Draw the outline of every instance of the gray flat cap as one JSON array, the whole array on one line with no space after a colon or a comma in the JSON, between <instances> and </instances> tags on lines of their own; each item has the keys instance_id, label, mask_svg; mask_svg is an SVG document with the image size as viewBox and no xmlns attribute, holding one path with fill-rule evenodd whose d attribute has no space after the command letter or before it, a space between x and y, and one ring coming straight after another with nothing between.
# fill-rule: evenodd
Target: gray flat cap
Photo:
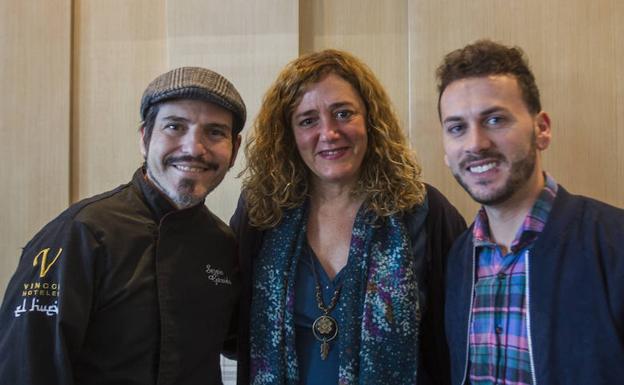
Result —
<instances>
[{"instance_id":1,"label":"gray flat cap","mask_svg":"<svg viewBox=\"0 0 624 385\"><path fill-rule=\"evenodd\" d=\"M216 72L201 67L179 67L159 76L149 84L142 97L140 111L142 120L145 120L148 108L160 102L175 99L195 99L204 100L218 105L232 112L234 117L233 134L239 134L245 124L246 116L246 107L236 88L225 78Z\"/></svg>"}]
</instances>

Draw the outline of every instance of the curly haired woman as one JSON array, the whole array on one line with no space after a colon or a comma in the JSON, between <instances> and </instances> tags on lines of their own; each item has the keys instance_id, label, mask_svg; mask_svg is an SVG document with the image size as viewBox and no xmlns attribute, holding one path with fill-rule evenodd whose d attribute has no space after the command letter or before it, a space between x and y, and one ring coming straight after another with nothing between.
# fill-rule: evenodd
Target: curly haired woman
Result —
<instances>
[{"instance_id":1,"label":"curly haired woman","mask_svg":"<svg viewBox=\"0 0 624 385\"><path fill-rule=\"evenodd\" d=\"M443 328L443 275L446 253L455 237L465 229L465 223L459 214L438 191L421 181L421 171L408 144L386 92L367 66L348 53L335 49L301 56L287 65L267 92L246 147L247 165L244 171L243 194L231 223L239 238L243 279L247 285L243 294L239 383L267 384L413 384L422 380L444 381L448 374Z\"/></svg>"}]
</instances>

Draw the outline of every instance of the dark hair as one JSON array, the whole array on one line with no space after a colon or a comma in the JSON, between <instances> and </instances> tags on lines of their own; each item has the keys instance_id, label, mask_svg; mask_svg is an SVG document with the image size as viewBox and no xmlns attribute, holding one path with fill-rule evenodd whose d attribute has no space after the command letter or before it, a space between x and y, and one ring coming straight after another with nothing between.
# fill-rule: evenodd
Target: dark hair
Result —
<instances>
[{"instance_id":1,"label":"dark hair","mask_svg":"<svg viewBox=\"0 0 624 385\"><path fill-rule=\"evenodd\" d=\"M143 141L146 151L149 147L149 146L154 127L156 118L158 114L160 107L160 103L156 103L148 108L145 118L141 123L141 127L144 128Z\"/></svg>"},{"instance_id":2,"label":"dark hair","mask_svg":"<svg viewBox=\"0 0 624 385\"><path fill-rule=\"evenodd\" d=\"M448 85L455 81L471 77L482 77L492 75L509 75L515 77L521 90L523 99L529 111L534 114L541 112L541 105L539 91L523 50L517 46L509 47L484 38L460 49L455 50L446 55L442 63L436 70L436 75L438 82L438 114L441 119L440 102L442 94Z\"/></svg>"}]
</instances>

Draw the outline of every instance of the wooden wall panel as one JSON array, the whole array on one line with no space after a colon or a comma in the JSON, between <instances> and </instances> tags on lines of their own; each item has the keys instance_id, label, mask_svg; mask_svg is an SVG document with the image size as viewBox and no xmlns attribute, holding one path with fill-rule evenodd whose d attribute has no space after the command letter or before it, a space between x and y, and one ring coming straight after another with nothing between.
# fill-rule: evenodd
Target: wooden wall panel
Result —
<instances>
[{"instance_id":1,"label":"wooden wall panel","mask_svg":"<svg viewBox=\"0 0 624 385\"><path fill-rule=\"evenodd\" d=\"M301 0L300 25L300 53L307 53L329 48L335 48L347 50L362 59L373 71L385 87L393 102L402 123L407 127L408 107L408 48L407 0L389 0L385 1L369 0L346 0L342 1L322 0Z\"/></svg>"},{"instance_id":2,"label":"wooden wall panel","mask_svg":"<svg viewBox=\"0 0 624 385\"><path fill-rule=\"evenodd\" d=\"M623 60L621 47L623 38L621 20L624 16L623 4L617 0L603 0L591 3L581 0L560 0L545 2L534 0L507 2L492 0L477 0L468 2L452 0L434 2L425 0L409 0L410 90L412 97L410 116L413 144L421 154L427 180L440 188L468 219L472 220L477 207L453 179L443 162L440 126L436 111L437 96L434 73L444 54L480 38L486 37L508 44L521 46L527 53L541 91L543 108L551 115L553 126L553 143L544 153L545 167L561 183L571 191L595 197L618 206L624 206L624 173L623 118L622 106L624 84L621 71Z\"/></svg>"},{"instance_id":3,"label":"wooden wall panel","mask_svg":"<svg viewBox=\"0 0 624 385\"><path fill-rule=\"evenodd\" d=\"M527 52L541 88L544 107L553 117L553 146L545 152L546 168L571 190L624 207L624 74L623 27L624 2L617 0L553 0L545 3L537 0L500 1L496 0L394 0L382 2L371 0L300 0L219 1L185 0L68 0L22 1L0 0L0 87L6 91L0 107L1 174L6 182L0 196L3 220L0 226L0 291L4 287L18 260L19 249L36 231L71 202L125 183L141 161L138 144L139 99L147 83L156 75L172 67L182 65L204 65L222 73L234 82L247 102L250 128L263 94L281 68L300 53L333 47L349 50L369 64L387 88L423 164L426 179L445 192L469 220L477 207L455 182L443 162L440 128L436 113L435 69L444 54L483 36L522 46ZM225 220L231 215L241 182L233 177L244 163L242 155L224 182L209 198L207 204Z\"/></svg>"},{"instance_id":4,"label":"wooden wall panel","mask_svg":"<svg viewBox=\"0 0 624 385\"><path fill-rule=\"evenodd\" d=\"M614 102L616 110L614 125L610 129L615 131L616 139L616 147L615 152L607 155L615 161L609 166L615 169L615 178L612 180L607 180L606 183L614 183L613 187L609 188L609 193L615 197L609 199L609 201L620 207L624 207L624 70L624 52L621 48L624 43L624 25L621 20L624 15L624 1L615 1L614 13L611 17L612 39L611 43L612 51L615 55L612 65L615 70L614 84L616 94Z\"/></svg>"},{"instance_id":5,"label":"wooden wall panel","mask_svg":"<svg viewBox=\"0 0 624 385\"><path fill-rule=\"evenodd\" d=\"M69 201L69 155L71 4L71 0L27 1L0 0L0 88L3 92L0 105L0 173L3 183L0 194L0 293L2 298L7 283L17 264L22 248L38 229L65 207Z\"/></svg>"},{"instance_id":6,"label":"wooden wall panel","mask_svg":"<svg viewBox=\"0 0 624 385\"><path fill-rule=\"evenodd\" d=\"M227 77L238 89L247 106L247 123L243 133L249 131L259 107L263 94L276 77L281 68L298 55L298 15L299 11L297 3L289 0L267 0L257 1L237 0L227 1L227 8L222 1L188 0L173 0L167 2L168 46L169 66L197 65L212 69ZM208 196L206 204L216 214L228 222L234 210L240 191L240 180L235 177L244 165L244 155L241 148L236 164L219 187Z\"/></svg>"},{"instance_id":7,"label":"wooden wall panel","mask_svg":"<svg viewBox=\"0 0 624 385\"><path fill-rule=\"evenodd\" d=\"M147 84L156 76L167 68L166 55L166 22L164 1L144 0L127 1L123 0L74 0L73 98L72 197L73 201L111 189L130 180L133 172L142 162L139 148L140 98Z\"/></svg>"}]
</instances>

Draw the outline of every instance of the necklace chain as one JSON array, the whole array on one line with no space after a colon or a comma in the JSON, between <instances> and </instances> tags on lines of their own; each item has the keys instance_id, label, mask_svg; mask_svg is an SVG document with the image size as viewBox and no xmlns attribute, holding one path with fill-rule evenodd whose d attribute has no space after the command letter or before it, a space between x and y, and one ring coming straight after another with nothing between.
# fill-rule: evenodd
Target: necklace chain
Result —
<instances>
[{"instance_id":1,"label":"necklace chain","mask_svg":"<svg viewBox=\"0 0 624 385\"><path fill-rule=\"evenodd\" d=\"M320 280L316 272L316 268L314 260L315 256L312 249L308 246L308 253L310 257L310 261L312 266L312 270L315 281L315 297L318 308L323 312L323 315L317 317L312 326L312 332L314 336L320 343L320 355L322 360L327 359L330 348L329 342L336 338L338 331L338 324L335 318L334 318L328 314L336 307L341 292L342 284L338 285L333 294L328 306L325 306L322 295Z\"/></svg>"},{"instance_id":2,"label":"necklace chain","mask_svg":"<svg viewBox=\"0 0 624 385\"><path fill-rule=\"evenodd\" d=\"M308 253L310 257L310 261L312 266L312 271L315 281L315 290L316 288L315 298L317 303L317 307L327 316L334 308L337 304L341 291L342 285L339 285L335 290L328 306L325 306L322 295L320 280L316 271L316 265L314 260L315 254L310 246L308 244Z\"/></svg>"},{"instance_id":3,"label":"necklace chain","mask_svg":"<svg viewBox=\"0 0 624 385\"><path fill-rule=\"evenodd\" d=\"M318 308L326 315L327 315L333 310L337 303L341 292L342 285L338 286L334 292L330 301L329 305L326 307L323 300L322 295L321 288L319 282L315 282L316 286L316 300Z\"/></svg>"}]
</instances>

